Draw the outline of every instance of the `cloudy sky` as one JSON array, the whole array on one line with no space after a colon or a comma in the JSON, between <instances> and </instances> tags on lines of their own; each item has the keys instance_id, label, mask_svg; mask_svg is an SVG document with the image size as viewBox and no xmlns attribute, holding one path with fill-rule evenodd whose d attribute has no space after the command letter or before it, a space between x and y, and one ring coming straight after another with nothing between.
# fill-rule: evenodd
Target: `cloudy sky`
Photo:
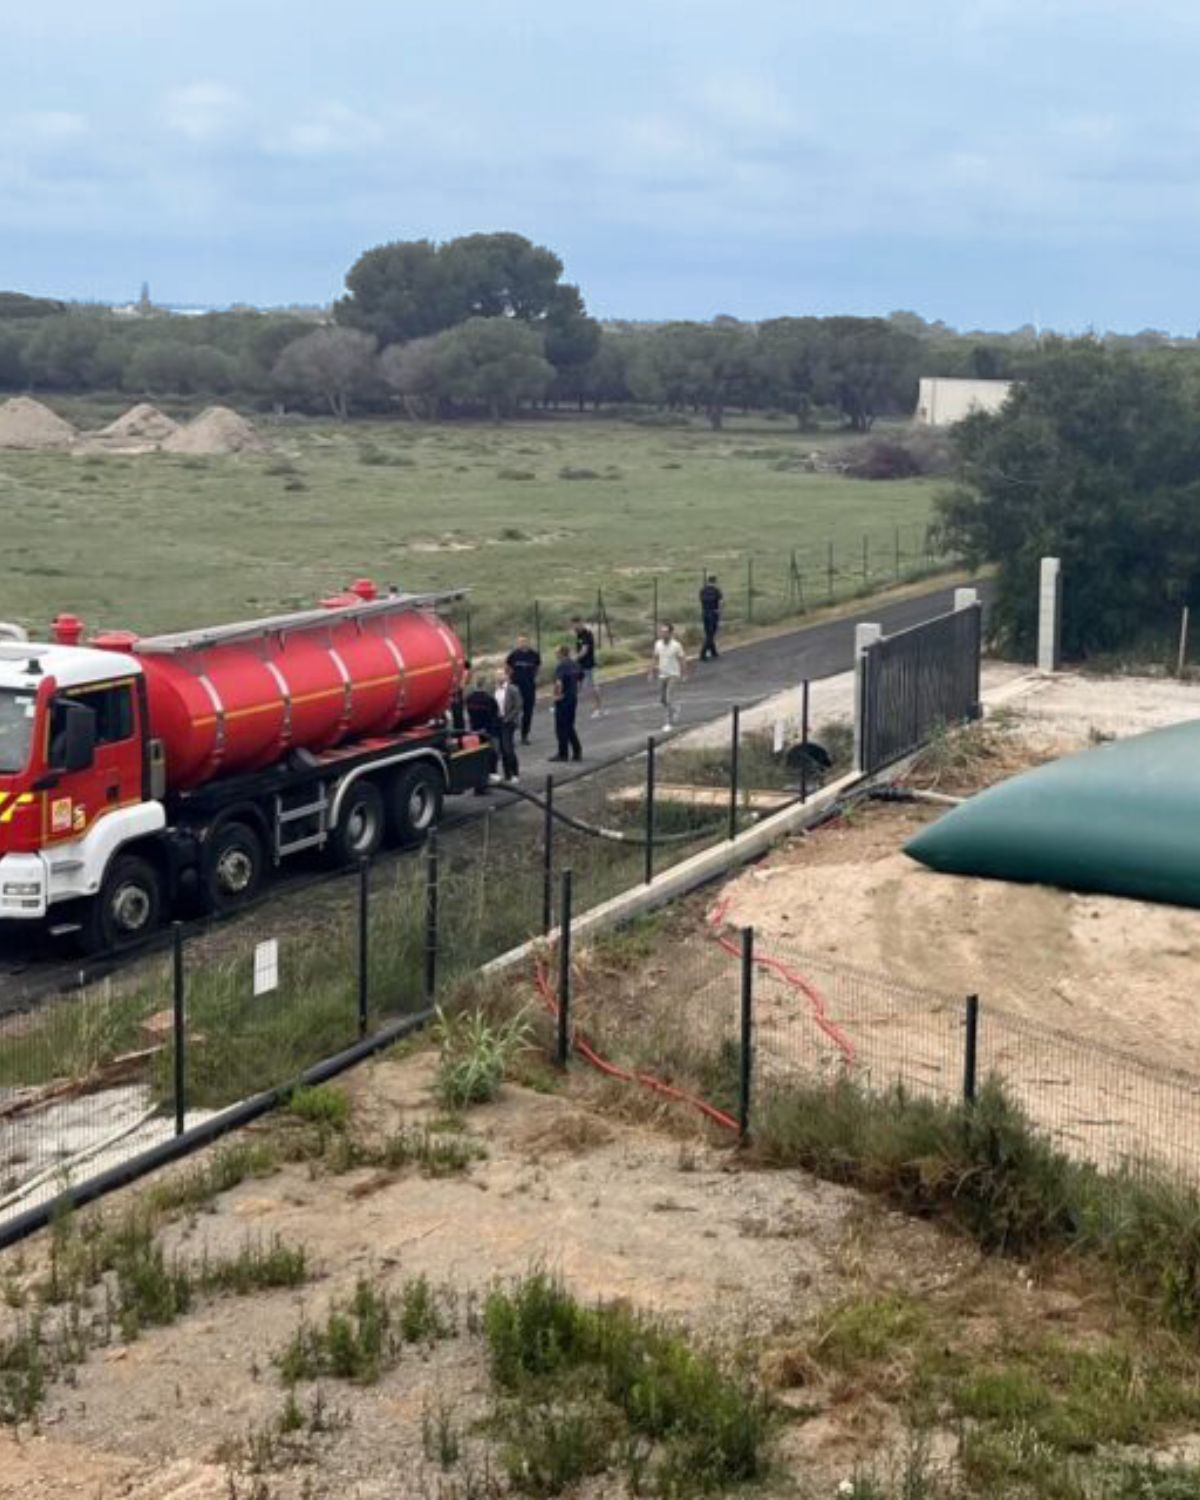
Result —
<instances>
[{"instance_id":1,"label":"cloudy sky","mask_svg":"<svg viewBox=\"0 0 1200 1500\"><path fill-rule=\"evenodd\" d=\"M385 240L510 228L556 248L596 314L640 318L910 309L963 326L1197 330L1200 325L1200 6L1181 0L865 0L844 6L789 0L110 0L46 0L4 10L5 87L0 104L0 286L76 298L129 299L146 278L157 300L201 304L327 302L360 249Z\"/></svg>"}]
</instances>

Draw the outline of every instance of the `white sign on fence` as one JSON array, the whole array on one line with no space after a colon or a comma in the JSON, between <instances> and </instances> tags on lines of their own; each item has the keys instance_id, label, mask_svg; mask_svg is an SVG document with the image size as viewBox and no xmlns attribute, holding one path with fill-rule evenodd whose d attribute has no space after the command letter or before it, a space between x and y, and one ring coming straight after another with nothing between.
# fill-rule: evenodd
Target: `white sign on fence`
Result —
<instances>
[{"instance_id":1,"label":"white sign on fence","mask_svg":"<svg viewBox=\"0 0 1200 1500\"><path fill-rule=\"evenodd\" d=\"M273 938L256 944L254 956L254 977L253 992L256 997L277 989L279 981L278 968L278 940Z\"/></svg>"}]
</instances>

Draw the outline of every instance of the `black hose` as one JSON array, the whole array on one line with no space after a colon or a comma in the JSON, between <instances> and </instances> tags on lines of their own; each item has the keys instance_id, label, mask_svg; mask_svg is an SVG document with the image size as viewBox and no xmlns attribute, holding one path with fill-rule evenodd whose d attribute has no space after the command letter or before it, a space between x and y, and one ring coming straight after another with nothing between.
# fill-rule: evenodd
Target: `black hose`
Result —
<instances>
[{"instance_id":1,"label":"black hose","mask_svg":"<svg viewBox=\"0 0 1200 1500\"><path fill-rule=\"evenodd\" d=\"M551 816L568 827L578 832L609 841L644 847L647 841L643 834L599 827L569 815L552 803L550 807ZM708 835L725 826L726 818L679 833L656 835L654 841L655 846L690 842ZM523 799L544 810L547 805L545 799L522 788L500 782L495 789Z\"/></svg>"}]
</instances>

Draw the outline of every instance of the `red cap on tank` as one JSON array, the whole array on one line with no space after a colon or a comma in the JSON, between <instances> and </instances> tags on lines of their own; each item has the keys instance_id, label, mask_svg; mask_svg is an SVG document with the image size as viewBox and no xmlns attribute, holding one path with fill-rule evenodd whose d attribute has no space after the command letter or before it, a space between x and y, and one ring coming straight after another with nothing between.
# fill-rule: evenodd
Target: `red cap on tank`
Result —
<instances>
[{"instance_id":1,"label":"red cap on tank","mask_svg":"<svg viewBox=\"0 0 1200 1500\"><path fill-rule=\"evenodd\" d=\"M59 613L52 623L52 630L55 643L66 646L77 646L81 641L85 627L81 618L69 613Z\"/></svg>"},{"instance_id":2,"label":"red cap on tank","mask_svg":"<svg viewBox=\"0 0 1200 1500\"><path fill-rule=\"evenodd\" d=\"M119 630L109 630L100 633L90 639L88 644L97 649L120 652L127 652L134 649L139 638L134 632Z\"/></svg>"},{"instance_id":3,"label":"red cap on tank","mask_svg":"<svg viewBox=\"0 0 1200 1500\"><path fill-rule=\"evenodd\" d=\"M372 579L361 578L354 581L350 586L350 592L362 600L367 602L374 601L378 596L378 588Z\"/></svg>"}]
</instances>

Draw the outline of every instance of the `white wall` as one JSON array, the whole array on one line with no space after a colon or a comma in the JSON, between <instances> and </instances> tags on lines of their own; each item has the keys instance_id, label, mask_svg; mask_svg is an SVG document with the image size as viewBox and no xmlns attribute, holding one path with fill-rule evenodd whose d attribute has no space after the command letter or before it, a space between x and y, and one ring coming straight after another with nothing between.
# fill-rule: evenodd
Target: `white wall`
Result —
<instances>
[{"instance_id":1,"label":"white wall","mask_svg":"<svg viewBox=\"0 0 1200 1500\"><path fill-rule=\"evenodd\" d=\"M915 421L921 425L944 427L961 420L974 410L995 412L1002 406L1010 391L1013 382L998 380L960 379L941 377L921 377Z\"/></svg>"}]
</instances>

